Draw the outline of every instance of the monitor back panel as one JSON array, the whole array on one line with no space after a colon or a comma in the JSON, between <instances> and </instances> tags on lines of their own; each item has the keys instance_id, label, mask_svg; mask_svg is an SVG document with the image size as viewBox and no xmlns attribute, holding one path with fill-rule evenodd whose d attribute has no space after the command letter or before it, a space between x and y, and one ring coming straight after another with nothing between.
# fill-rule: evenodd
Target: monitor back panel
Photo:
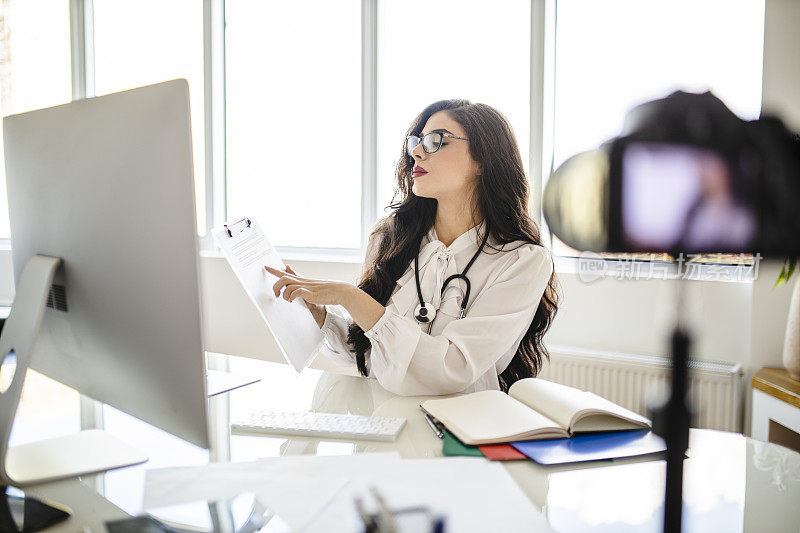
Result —
<instances>
[{"instance_id":1,"label":"monitor back panel","mask_svg":"<svg viewBox=\"0 0 800 533\"><path fill-rule=\"evenodd\" d=\"M54 285L53 309L48 307L30 365L35 369L75 389L205 448L209 445L200 307L194 183L188 91L185 79L167 82L4 118L3 127L14 271L17 281L27 261L36 253L64 259Z\"/></svg>"}]
</instances>

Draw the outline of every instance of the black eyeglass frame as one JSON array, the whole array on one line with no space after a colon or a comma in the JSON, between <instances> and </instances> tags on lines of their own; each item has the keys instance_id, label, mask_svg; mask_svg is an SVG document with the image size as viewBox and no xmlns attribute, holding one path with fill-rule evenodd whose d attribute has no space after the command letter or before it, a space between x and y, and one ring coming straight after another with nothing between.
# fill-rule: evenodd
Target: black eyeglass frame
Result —
<instances>
[{"instance_id":1,"label":"black eyeglass frame","mask_svg":"<svg viewBox=\"0 0 800 533\"><path fill-rule=\"evenodd\" d=\"M459 137L447 132L438 131L434 131L420 137L415 135L410 135L406 137L406 150L407 154L413 157L412 151L416 148L417 145L422 145L424 152L428 154L436 153L442 146L445 137L463 140L468 140L467 138ZM441 136L438 142L436 149L432 151L427 151L423 140L430 135L439 135ZM413 138L419 142L413 148L409 149L409 140Z\"/></svg>"}]
</instances>

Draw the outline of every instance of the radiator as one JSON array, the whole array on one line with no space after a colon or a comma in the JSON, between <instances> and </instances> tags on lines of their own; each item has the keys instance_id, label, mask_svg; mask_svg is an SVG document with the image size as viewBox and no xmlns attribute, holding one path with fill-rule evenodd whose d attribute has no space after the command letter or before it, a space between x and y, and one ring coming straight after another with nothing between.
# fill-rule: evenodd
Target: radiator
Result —
<instances>
[{"instance_id":1,"label":"radiator","mask_svg":"<svg viewBox=\"0 0 800 533\"><path fill-rule=\"evenodd\" d=\"M616 354L552 346L548 346L550 360L539 374L542 378L593 392L642 415L648 416L648 405L664 397L668 389L670 372L668 359L653 356ZM743 391L743 371L740 364L690 361L689 380L689 398L693 412L692 427L740 432L742 427Z\"/></svg>"}]
</instances>

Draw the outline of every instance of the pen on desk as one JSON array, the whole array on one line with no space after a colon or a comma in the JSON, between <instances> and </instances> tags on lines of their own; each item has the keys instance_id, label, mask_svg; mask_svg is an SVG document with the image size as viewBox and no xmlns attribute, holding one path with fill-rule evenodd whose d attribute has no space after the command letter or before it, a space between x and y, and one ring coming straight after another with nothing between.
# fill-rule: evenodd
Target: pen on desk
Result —
<instances>
[{"instance_id":1,"label":"pen on desk","mask_svg":"<svg viewBox=\"0 0 800 533\"><path fill-rule=\"evenodd\" d=\"M426 413L424 413L425 418L431 428L434 432L438 438L443 439L444 435L443 431L439 428L430 415Z\"/></svg>"}]
</instances>

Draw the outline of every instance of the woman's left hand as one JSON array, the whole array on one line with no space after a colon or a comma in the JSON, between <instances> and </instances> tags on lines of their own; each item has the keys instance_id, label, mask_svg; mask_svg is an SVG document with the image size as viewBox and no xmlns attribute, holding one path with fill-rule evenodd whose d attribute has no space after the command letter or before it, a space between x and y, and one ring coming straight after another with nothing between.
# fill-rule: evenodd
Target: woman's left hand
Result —
<instances>
[{"instance_id":1,"label":"woman's left hand","mask_svg":"<svg viewBox=\"0 0 800 533\"><path fill-rule=\"evenodd\" d=\"M277 299L283 288L283 298L290 302L298 297L302 298L305 302L317 305L343 305L349 295L356 287L349 283L339 281L323 280L302 277L294 273L265 266L267 272L279 278L273 287L273 291Z\"/></svg>"}]
</instances>

